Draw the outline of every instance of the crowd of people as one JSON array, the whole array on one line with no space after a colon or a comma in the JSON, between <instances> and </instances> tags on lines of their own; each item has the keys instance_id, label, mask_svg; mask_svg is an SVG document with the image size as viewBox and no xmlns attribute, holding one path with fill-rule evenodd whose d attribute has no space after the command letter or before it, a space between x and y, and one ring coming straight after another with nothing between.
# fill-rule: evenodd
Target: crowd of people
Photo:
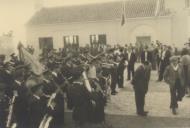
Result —
<instances>
[{"instance_id":1,"label":"crowd of people","mask_svg":"<svg viewBox=\"0 0 190 128\"><path fill-rule=\"evenodd\" d=\"M150 45L137 47L131 45L126 45L122 47L118 45L113 47L108 46L100 47L102 48L87 47L66 47L58 51L51 49L43 49L43 52L40 56L39 62L43 65L44 69L40 74L36 74L31 67L32 63L26 63L28 58L23 58L20 52L18 55L14 54L10 55L10 60L5 62L6 55L0 55L0 127L4 128L8 127L29 128L45 128L43 127L55 128L63 126L64 122L64 114L65 106L72 110L72 116L77 128L87 123L101 123L106 125L104 109L111 95L117 95L117 88L124 88L124 71L127 70L127 80L131 82L134 88L136 105L137 107L137 114L141 116L146 116L148 112L144 110L145 96L148 90L148 86L151 74L151 70L158 70L158 82L164 80L170 85L171 101L171 107L173 114L176 114L177 102L181 101L186 92L189 93L190 87L189 72L190 59L189 50L185 49L179 54L176 49L157 42ZM32 56L35 51L32 46L26 48L26 51ZM135 63L141 63L141 65L135 70ZM182 56L180 60L178 56Z\"/></svg>"}]
</instances>

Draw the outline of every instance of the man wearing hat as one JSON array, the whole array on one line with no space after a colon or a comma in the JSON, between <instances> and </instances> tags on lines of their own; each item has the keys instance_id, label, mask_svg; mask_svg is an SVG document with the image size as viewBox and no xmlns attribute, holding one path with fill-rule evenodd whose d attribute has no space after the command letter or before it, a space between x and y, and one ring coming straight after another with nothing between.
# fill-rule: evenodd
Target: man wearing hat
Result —
<instances>
[{"instance_id":1,"label":"man wearing hat","mask_svg":"<svg viewBox=\"0 0 190 128\"><path fill-rule=\"evenodd\" d=\"M134 88L135 96L136 106L137 114L140 116L147 116L148 112L146 111L144 111L145 100L145 96L148 90L148 86L150 78L151 68L151 67L148 61L146 61L139 66L135 72L135 74L132 80L132 82L131 82Z\"/></svg>"},{"instance_id":2,"label":"man wearing hat","mask_svg":"<svg viewBox=\"0 0 190 128\"><path fill-rule=\"evenodd\" d=\"M150 62L151 64L152 60L152 54L149 50L148 52L148 46L146 46L145 49L141 54L141 62L144 63L146 61Z\"/></svg>"},{"instance_id":3,"label":"man wearing hat","mask_svg":"<svg viewBox=\"0 0 190 128\"><path fill-rule=\"evenodd\" d=\"M179 59L177 56L172 56L170 59L170 65L168 66L167 67L164 73L164 78L165 82L169 85L170 89L170 93L171 97L170 106L171 109L173 114L175 115L177 114L176 110L178 107L178 101L181 101L183 96L184 96L184 77L185 79L184 75L184 71L181 65L178 63Z\"/></svg>"},{"instance_id":4,"label":"man wearing hat","mask_svg":"<svg viewBox=\"0 0 190 128\"><path fill-rule=\"evenodd\" d=\"M134 68L136 60L136 56L134 50L131 48L129 48L125 56L125 57L128 62L127 71L128 69L128 80L131 80L131 73L133 78L134 74Z\"/></svg>"}]
</instances>

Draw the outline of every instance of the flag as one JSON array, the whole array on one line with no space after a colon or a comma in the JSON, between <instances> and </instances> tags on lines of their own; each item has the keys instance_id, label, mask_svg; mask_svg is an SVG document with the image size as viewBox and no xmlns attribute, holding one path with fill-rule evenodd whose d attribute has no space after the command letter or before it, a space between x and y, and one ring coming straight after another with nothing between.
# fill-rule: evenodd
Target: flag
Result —
<instances>
[{"instance_id":1,"label":"flag","mask_svg":"<svg viewBox=\"0 0 190 128\"><path fill-rule=\"evenodd\" d=\"M45 69L45 68L39 61L36 56L31 54L24 48L22 44L18 44L20 45L18 47L20 60L24 62L24 64L29 65L30 65L30 67L33 73L37 75L39 75L43 73Z\"/></svg>"},{"instance_id":2,"label":"flag","mask_svg":"<svg viewBox=\"0 0 190 128\"><path fill-rule=\"evenodd\" d=\"M121 25L122 27L125 23L125 17L126 19L125 15L126 17L125 13L126 15L125 10L125 0L122 5L122 14Z\"/></svg>"},{"instance_id":3,"label":"flag","mask_svg":"<svg viewBox=\"0 0 190 128\"><path fill-rule=\"evenodd\" d=\"M122 27L125 23L125 18L124 14L122 14L122 18L121 25Z\"/></svg>"}]
</instances>

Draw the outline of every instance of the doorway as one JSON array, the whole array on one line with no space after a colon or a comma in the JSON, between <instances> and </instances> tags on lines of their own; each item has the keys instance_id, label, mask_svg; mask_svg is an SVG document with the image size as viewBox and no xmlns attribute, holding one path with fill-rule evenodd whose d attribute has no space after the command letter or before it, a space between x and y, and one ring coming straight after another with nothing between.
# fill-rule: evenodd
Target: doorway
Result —
<instances>
[{"instance_id":1,"label":"doorway","mask_svg":"<svg viewBox=\"0 0 190 128\"><path fill-rule=\"evenodd\" d=\"M47 58L49 53L50 53L51 50L53 50L53 38L51 37L40 37L39 40L39 49L41 50L42 54L43 57Z\"/></svg>"},{"instance_id":2,"label":"doorway","mask_svg":"<svg viewBox=\"0 0 190 128\"><path fill-rule=\"evenodd\" d=\"M137 42L139 46L149 46L151 43L151 36L137 36L136 38L136 42Z\"/></svg>"},{"instance_id":3,"label":"doorway","mask_svg":"<svg viewBox=\"0 0 190 128\"><path fill-rule=\"evenodd\" d=\"M53 48L53 38L51 37L40 37L39 40L39 47L42 51L44 49L48 49L52 50Z\"/></svg>"}]
</instances>

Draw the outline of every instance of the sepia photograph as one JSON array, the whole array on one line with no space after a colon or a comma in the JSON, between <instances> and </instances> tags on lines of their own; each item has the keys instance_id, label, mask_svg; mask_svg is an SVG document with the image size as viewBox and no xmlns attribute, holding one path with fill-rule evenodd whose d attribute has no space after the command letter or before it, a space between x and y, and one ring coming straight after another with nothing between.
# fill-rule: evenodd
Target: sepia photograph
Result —
<instances>
[{"instance_id":1,"label":"sepia photograph","mask_svg":"<svg viewBox=\"0 0 190 128\"><path fill-rule=\"evenodd\" d=\"M0 0L0 107L0 128L190 128L190 0Z\"/></svg>"}]
</instances>

